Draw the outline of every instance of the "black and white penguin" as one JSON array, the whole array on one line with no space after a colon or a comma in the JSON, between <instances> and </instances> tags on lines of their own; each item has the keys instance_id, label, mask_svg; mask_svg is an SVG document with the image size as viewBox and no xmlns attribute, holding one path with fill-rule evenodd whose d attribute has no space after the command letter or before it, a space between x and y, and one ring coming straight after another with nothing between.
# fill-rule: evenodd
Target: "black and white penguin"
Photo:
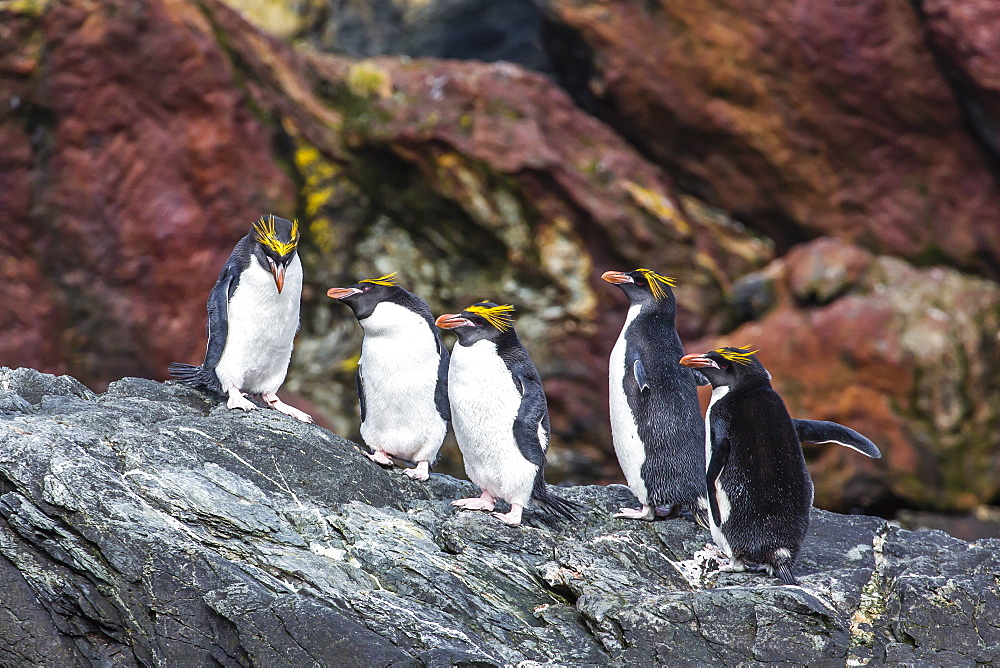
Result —
<instances>
[{"instance_id":1,"label":"black and white penguin","mask_svg":"<svg viewBox=\"0 0 1000 668\"><path fill-rule=\"evenodd\" d=\"M243 394L260 395L264 402L275 409L305 422L313 422L309 415L280 401L276 393L284 380L290 360L295 335L298 329L303 273L297 250L299 231L297 222L270 215L255 222L250 232L238 242L223 268L208 300L208 343L204 363L199 366L173 362L168 368L172 376L189 385L228 395L229 409L251 410L258 407Z\"/></svg>"},{"instance_id":2,"label":"black and white penguin","mask_svg":"<svg viewBox=\"0 0 1000 668\"><path fill-rule=\"evenodd\" d=\"M864 454L879 457L878 449L860 434L835 423L803 420L797 424L790 416L782 399L771 386L771 376L749 348L726 347L702 354L690 354L682 357L679 363L698 370L712 383L713 392L705 418L708 498L710 528L715 542L732 560L725 570L742 570L747 566L761 566L787 584L796 584L792 568L807 530L813 497L813 485L807 469L800 442L800 432L808 437L847 443Z\"/></svg>"},{"instance_id":3,"label":"black and white penguin","mask_svg":"<svg viewBox=\"0 0 1000 668\"><path fill-rule=\"evenodd\" d=\"M628 272L607 271L602 279L621 288L630 301L625 323L609 359L609 404L614 448L629 487L641 504L641 509L622 508L615 516L636 519L653 519L656 508L669 507L668 513L688 508L703 522L707 503L705 481L704 428L696 386L706 382L699 373L678 364L683 348L675 327L676 302L672 290L675 281L646 268Z\"/></svg>"},{"instance_id":4,"label":"black and white penguin","mask_svg":"<svg viewBox=\"0 0 1000 668\"><path fill-rule=\"evenodd\" d=\"M546 400L539 374L513 328L512 306L483 301L473 305L458 314L444 314L436 319L437 326L455 333L459 339L453 349L448 376L448 389L452 413L452 423L468 477L483 491L480 497L455 500L452 504L464 509L492 511L498 498L511 503L511 511L495 516L513 527L520 524L523 510L532 498L545 511L571 519L578 506L552 494L546 486L543 474L550 432Z\"/></svg>"},{"instance_id":5,"label":"black and white penguin","mask_svg":"<svg viewBox=\"0 0 1000 668\"><path fill-rule=\"evenodd\" d=\"M414 462L417 466L404 472L415 480L427 480L430 466L436 459L451 419L448 399L447 380L449 353L443 344L429 307L422 299L399 286L393 273L379 278L363 280L347 288L330 288L327 295L350 306L364 331L362 349L356 377L361 413L361 436L374 452L367 456L380 465L393 466L390 456Z\"/></svg>"}]
</instances>

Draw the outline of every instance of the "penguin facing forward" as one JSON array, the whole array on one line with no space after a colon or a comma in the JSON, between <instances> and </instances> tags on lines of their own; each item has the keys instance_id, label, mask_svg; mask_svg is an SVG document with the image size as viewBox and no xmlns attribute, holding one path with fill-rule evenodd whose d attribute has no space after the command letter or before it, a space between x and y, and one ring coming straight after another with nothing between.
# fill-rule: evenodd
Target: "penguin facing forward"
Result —
<instances>
[{"instance_id":1,"label":"penguin facing forward","mask_svg":"<svg viewBox=\"0 0 1000 668\"><path fill-rule=\"evenodd\" d=\"M346 288L331 288L326 294L350 307L365 332L356 378L361 414L361 436L374 452L367 456L378 464L392 467L391 456L414 462L417 467L403 471L414 480L426 480L429 476L429 467L436 459L451 419L447 389L448 351L444 346L428 305L420 298L399 286L393 273L379 278L363 280Z\"/></svg>"},{"instance_id":2,"label":"penguin facing forward","mask_svg":"<svg viewBox=\"0 0 1000 668\"><path fill-rule=\"evenodd\" d=\"M224 266L208 300L208 343L204 362L199 366L174 362L168 367L171 375L185 384L228 395L227 406L231 409L253 410L258 406L246 398L243 393L258 395L272 408L306 422L313 422L309 415L280 401L276 393L284 380L291 357L294 337L298 329L303 273L297 250L299 239L298 222L270 215L257 220L248 234L239 241Z\"/></svg>"},{"instance_id":3,"label":"penguin facing forward","mask_svg":"<svg viewBox=\"0 0 1000 668\"><path fill-rule=\"evenodd\" d=\"M539 374L513 328L512 306L485 301L473 305L458 314L443 314L436 319L437 326L456 333L458 340L452 351L448 375L448 390L452 413L452 423L468 477L483 491L480 497L455 500L452 505L469 510L493 511L497 499L504 499L512 505L507 514L493 514L512 527L520 524L523 510L532 499L546 512L571 519L578 506L551 493L545 485L543 473L550 433L546 400Z\"/></svg>"},{"instance_id":4,"label":"penguin facing forward","mask_svg":"<svg viewBox=\"0 0 1000 668\"><path fill-rule=\"evenodd\" d=\"M844 443L870 456L880 456L874 445L858 433L836 424L805 420L793 422L779 394L771 387L771 376L748 346L743 348L726 347L702 354L691 354L681 357L680 364L699 370L712 384L713 392L705 418L708 498L710 528L715 542L732 560L724 570L740 571L747 566L761 566L787 584L796 584L792 568L809 525L809 515L813 499L813 485L807 469L800 442L801 435Z\"/></svg>"},{"instance_id":5,"label":"penguin facing forward","mask_svg":"<svg viewBox=\"0 0 1000 668\"><path fill-rule=\"evenodd\" d=\"M641 504L641 509L622 508L615 516L633 519L654 519L654 508L667 506L669 515L687 507L706 525L707 492L705 485L704 428L696 386L706 382L700 374L677 363L684 350L675 327L676 302L672 290L675 280L647 269L638 269L630 272L607 271L602 276L603 280L618 286L629 299L630 305L625 322L609 359L609 404L614 448L629 487Z\"/></svg>"}]
</instances>

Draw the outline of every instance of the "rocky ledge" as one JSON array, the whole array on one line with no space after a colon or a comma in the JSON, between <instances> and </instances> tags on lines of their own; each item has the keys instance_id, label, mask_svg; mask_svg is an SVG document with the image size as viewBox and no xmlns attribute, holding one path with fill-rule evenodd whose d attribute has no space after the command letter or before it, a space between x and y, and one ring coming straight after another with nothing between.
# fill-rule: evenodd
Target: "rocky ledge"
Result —
<instances>
[{"instance_id":1,"label":"rocky ledge","mask_svg":"<svg viewBox=\"0 0 1000 668\"><path fill-rule=\"evenodd\" d=\"M684 519L645 523L610 519L610 512L629 499L624 487L573 487L561 491L588 509L574 524L549 525L529 512L529 526L511 528L484 514L454 511L448 501L473 491L469 483L438 475L421 484L367 461L356 445L325 430L267 410L246 414L224 410L193 390L129 377L97 396L72 378L4 368L0 373L0 607L0 665L536 666L780 663L819 665L992 665L1000 661L1000 540L966 543L939 532L906 532L876 518L838 515L817 510L798 565L800 586L787 586L760 574L718 572L707 533Z\"/></svg>"}]
</instances>

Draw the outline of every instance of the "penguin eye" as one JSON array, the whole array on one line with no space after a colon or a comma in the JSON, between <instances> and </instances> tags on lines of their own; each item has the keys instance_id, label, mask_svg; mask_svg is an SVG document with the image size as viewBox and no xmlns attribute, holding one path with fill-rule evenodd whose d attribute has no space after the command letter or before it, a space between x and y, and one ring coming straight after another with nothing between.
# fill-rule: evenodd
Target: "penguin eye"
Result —
<instances>
[{"instance_id":1,"label":"penguin eye","mask_svg":"<svg viewBox=\"0 0 1000 668\"><path fill-rule=\"evenodd\" d=\"M365 292L368 292L371 288L368 286L366 286L361 289Z\"/></svg>"}]
</instances>

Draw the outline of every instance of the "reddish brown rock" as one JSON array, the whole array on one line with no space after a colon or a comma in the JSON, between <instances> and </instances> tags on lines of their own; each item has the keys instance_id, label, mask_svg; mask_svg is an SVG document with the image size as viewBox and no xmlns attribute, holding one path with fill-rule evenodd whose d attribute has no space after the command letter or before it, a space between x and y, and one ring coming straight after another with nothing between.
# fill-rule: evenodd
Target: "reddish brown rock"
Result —
<instances>
[{"instance_id":1,"label":"reddish brown rock","mask_svg":"<svg viewBox=\"0 0 1000 668\"><path fill-rule=\"evenodd\" d=\"M1000 191L986 151L969 132L952 91L925 42L924 26L909 0L821 2L743 0L639 3L628 0L547 0L552 18L576 33L593 55L589 89L614 125L673 174L683 186L773 237L781 248L814 235L837 236L881 253L898 254L920 262L942 260L996 277L1000 261ZM962 41L985 53L999 33L980 23ZM930 6L950 5L949 15L971 15L966 3L941 2ZM981 1L978 15L993 20L991 13Z\"/></svg>"},{"instance_id":2,"label":"reddish brown rock","mask_svg":"<svg viewBox=\"0 0 1000 668\"><path fill-rule=\"evenodd\" d=\"M985 146L991 150L995 161L1000 164L1000 5L990 0L968 0L964 2L949 2L945 0L925 0L921 5L932 41L936 47L944 70L949 77L958 97L966 112L966 118Z\"/></svg>"},{"instance_id":3,"label":"reddish brown rock","mask_svg":"<svg viewBox=\"0 0 1000 668\"><path fill-rule=\"evenodd\" d=\"M833 240L822 239L797 247L767 270L776 279L777 306L765 316L703 346L753 344L794 417L835 420L863 432L881 447L884 458L875 462L844 448L826 446L807 449L817 492L817 505L844 510L891 502L950 511L967 510L996 498L1000 485L995 473L1000 462L1000 382L995 371L1000 362L1000 286L944 268L916 269L897 259L875 256ZM843 294L838 299L816 301L815 294Z\"/></svg>"}]
</instances>

